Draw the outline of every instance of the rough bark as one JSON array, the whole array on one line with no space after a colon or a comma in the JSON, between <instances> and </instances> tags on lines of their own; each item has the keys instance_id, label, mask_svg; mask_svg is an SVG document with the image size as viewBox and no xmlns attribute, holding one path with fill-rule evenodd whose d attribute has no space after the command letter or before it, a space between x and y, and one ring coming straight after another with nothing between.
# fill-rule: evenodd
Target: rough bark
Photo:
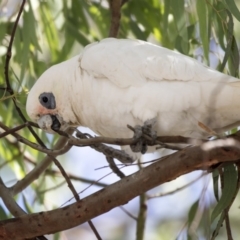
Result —
<instances>
[{"instance_id":1,"label":"rough bark","mask_svg":"<svg viewBox=\"0 0 240 240\"><path fill-rule=\"evenodd\" d=\"M26 215L17 218L5 220L0 222L0 239L8 240L13 239L17 240L34 237L40 235L53 233L74 227L104 213L109 211L115 207L126 204L129 201L139 195L159 185L172 180L180 176L198 169L206 169L215 164L223 162L237 161L240 157L240 150L238 141L226 139L227 140L218 140L211 144L205 143L200 146L190 147L172 154L133 174L124 178L117 182L77 202L66 207L50 211Z\"/></svg>"}]
</instances>

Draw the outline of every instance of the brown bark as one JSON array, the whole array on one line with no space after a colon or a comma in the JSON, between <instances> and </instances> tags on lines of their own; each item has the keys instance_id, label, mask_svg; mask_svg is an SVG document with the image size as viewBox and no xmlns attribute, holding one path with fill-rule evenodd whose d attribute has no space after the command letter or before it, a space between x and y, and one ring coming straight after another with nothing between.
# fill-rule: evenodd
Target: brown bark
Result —
<instances>
[{"instance_id":1,"label":"brown bark","mask_svg":"<svg viewBox=\"0 0 240 240\"><path fill-rule=\"evenodd\" d=\"M54 233L74 227L104 213L109 211L115 207L126 204L130 200L143 193L161 184L172 180L182 175L198 169L206 169L215 164L222 162L237 161L240 157L240 148L237 142L230 142L228 140L218 140L207 148L207 142L200 146L190 147L172 154L133 174L124 178L117 182L77 202L66 207L50 211L26 215L17 218L5 220L0 222L0 239L8 240L13 239L17 240L34 237L40 235Z\"/></svg>"}]
</instances>

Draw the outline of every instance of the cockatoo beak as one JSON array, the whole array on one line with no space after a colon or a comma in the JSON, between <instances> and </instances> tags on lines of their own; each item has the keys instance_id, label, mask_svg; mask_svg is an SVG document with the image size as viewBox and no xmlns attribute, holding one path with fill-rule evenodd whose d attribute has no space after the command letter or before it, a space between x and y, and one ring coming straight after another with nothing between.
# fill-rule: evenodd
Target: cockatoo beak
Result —
<instances>
[{"instance_id":1,"label":"cockatoo beak","mask_svg":"<svg viewBox=\"0 0 240 240\"><path fill-rule=\"evenodd\" d=\"M63 122L61 118L57 115L49 114L45 114L47 115L42 115L37 121L38 124L40 128L44 130L49 133L56 133L54 132L60 130L62 125L61 123Z\"/></svg>"}]
</instances>

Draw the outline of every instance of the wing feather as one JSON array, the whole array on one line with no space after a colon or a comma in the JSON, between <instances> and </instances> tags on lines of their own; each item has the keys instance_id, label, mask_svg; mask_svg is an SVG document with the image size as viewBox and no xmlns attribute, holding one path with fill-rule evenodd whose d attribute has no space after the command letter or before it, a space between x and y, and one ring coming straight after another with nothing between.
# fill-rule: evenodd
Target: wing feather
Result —
<instances>
[{"instance_id":1,"label":"wing feather","mask_svg":"<svg viewBox=\"0 0 240 240\"><path fill-rule=\"evenodd\" d=\"M214 81L217 79L218 82L235 82L236 79L211 69L200 63L194 59L174 51L139 40L121 39L108 38L90 45L85 48L80 58L80 64L81 68L87 71L95 76L100 78L105 77L119 87L125 88L131 86L139 86L143 84L147 81L159 81L163 80L176 81L176 80L183 81Z\"/></svg>"}]
</instances>

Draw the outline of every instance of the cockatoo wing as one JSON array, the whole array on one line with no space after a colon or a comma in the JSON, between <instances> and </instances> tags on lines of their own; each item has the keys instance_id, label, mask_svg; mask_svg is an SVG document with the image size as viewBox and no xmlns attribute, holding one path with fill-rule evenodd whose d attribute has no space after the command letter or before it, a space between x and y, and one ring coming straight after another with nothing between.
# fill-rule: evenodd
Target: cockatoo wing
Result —
<instances>
[{"instance_id":1,"label":"cockatoo wing","mask_svg":"<svg viewBox=\"0 0 240 240\"><path fill-rule=\"evenodd\" d=\"M171 50L146 42L138 40L122 39L117 39L109 38L95 43L91 44L86 47L81 55L80 63L82 68L92 73L97 77L105 77L120 87L138 86L146 83L146 81L178 80L183 81L207 81L236 82L237 79L226 75L211 69L205 66L194 59Z\"/></svg>"}]
</instances>

